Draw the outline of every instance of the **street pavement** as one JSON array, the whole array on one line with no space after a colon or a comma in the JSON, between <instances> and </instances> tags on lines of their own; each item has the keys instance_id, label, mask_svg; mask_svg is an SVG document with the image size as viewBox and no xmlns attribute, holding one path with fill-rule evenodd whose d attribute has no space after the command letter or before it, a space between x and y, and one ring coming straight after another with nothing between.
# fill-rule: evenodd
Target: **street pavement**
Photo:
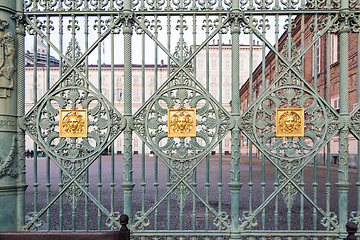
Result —
<instances>
[{"instance_id":1,"label":"street pavement","mask_svg":"<svg viewBox=\"0 0 360 240\"><path fill-rule=\"evenodd\" d=\"M167 166L158 159L158 178L155 180L155 160L153 156L146 155L145 164L145 184L142 185L142 155L133 155L133 181L135 185L133 192L133 214L139 211L148 212L149 225L145 229L183 229L192 230L195 226L197 230L217 229L213 222L214 214L206 210L204 203L212 207L213 212L226 212L230 219L231 207L231 192L229 187L231 166L229 154L223 156L221 172L219 168L219 155L211 155L208 168L210 173L206 175L206 158L199 164L196 170L196 192L201 199L193 198L193 194L189 194L182 210L174 192L162 200L156 209L152 208L157 200L161 199L167 191L168 173ZM322 215L319 211L314 211L314 207L307 199L311 199L321 210L338 213L338 191L335 185L338 178L338 166L331 166L330 177L331 190L327 196L326 179L327 181L326 166L317 166L316 184L314 184L314 166L309 163L304 169L304 192L308 195L302 198L300 193L294 194L294 201L290 210L284 202L284 196L281 192L264 207L264 211L257 211L258 206L274 192L275 168L269 161L265 161L265 176L262 175L262 161L254 157L252 169L252 183L249 184L249 159L241 156L240 163L240 179L242 186L240 190L239 199L240 219L245 211L259 212L256 218L258 224L253 229L275 230L275 223L277 217L279 230L287 230L291 218L290 229L295 230L303 229L310 230L327 230L321 225ZM89 192L109 211L123 213L123 192L121 186L123 182L123 155L115 155L114 168L114 184L112 185L111 156L101 156L101 162L97 160L89 167ZM46 230L49 225L51 230L60 230L59 216L61 204L63 215L63 229L70 230L75 219L77 230L109 230L105 223L107 218L104 214L99 214L97 206L89 199L86 214L85 198L83 193L74 211L66 195L54 202L50 208L42 217L44 223L40 230ZM49 200L53 199L59 191L59 169L54 163L50 162L50 181L51 185L47 184L48 178L46 173L47 165L47 158L39 158L37 165L38 171L37 175L38 191L36 195L37 201L37 212L44 208L48 200L47 192L50 188ZM26 159L27 168L27 180L28 188L26 192L26 213L34 212L34 160L30 158ZM349 169L349 180L352 185L349 191L349 212L357 210L356 169ZM193 186L194 173L187 179ZM111 196L111 185L115 189L113 202ZM302 212L304 216L304 226L300 225ZM219 181L219 171L223 175ZM252 185L252 194L250 194L250 185ZM101 174L99 175L99 167L101 167ZM47 219L48 216L50 221L48 226ZM84 222L88 218L88 225ZM145 189L145 195L141 194ZM276 215L276 204L278 211ZM327 199L331 199L328 204Z\"/></svg>"}]
</instances>

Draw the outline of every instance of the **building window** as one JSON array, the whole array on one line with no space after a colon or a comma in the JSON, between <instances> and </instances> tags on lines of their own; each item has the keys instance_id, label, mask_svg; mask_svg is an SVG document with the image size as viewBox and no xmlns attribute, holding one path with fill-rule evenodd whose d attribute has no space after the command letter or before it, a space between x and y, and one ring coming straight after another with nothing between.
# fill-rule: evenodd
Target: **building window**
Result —
<instances>
[{"instance_id":1,"label":"building window","mask_svg":"<svg viewBox=\"0 0 360 240\"><path fill-rule=\"evenodd\" d=\"M332 99L332 105L335 110L339 110L340 106L339 105L339 98L336 98Z\"/></svg>"},{"instance_id":2,"label":"building window","mask_svg":"<svg viewBox=\"0 0 360 240\"><path fill-rule=\"evenodd\" d=\"M216 88L214 87L210 89L211 95L215 98L217 99L218 95L218 92Z\"/></svg>"},{"instance_id":3,"label":"building window","mask_svg":"<svg viewBox=\"0 0 360 240\"><path fill-rule=\"evenodd\" d=\"M139 89L137 86L135 89L134 87L133 97L134 101L139 101L140 100L140 96Z\"/></svg>"},{"instance_id":4,"label":"building window","mask_svg":"<svg viewBox=\"0 0 360 240\"><path fill-rule=\"evenodd\" d=\"M231 93L230 88L225 88L224 94L225 100L230 100L231 98Z\"/></svg>"},{"instance_id":5,"label":"building window","mask_svg":"<svg viewBox=\"0 0 360 240\"><path fill-rule=\"evenodd\" d=\"M332 64L338 61L339 57L339 46L338 35L332 34L331 37L331 64Z\"/></svg>"},{"instance_id":6,"label":"building window","mask_svg":"<svg viewBox=\"0 0 360 240\"><path fill-rule=\"evenodd\" d=\"M34 99L34 88L29 88L30 92L30 100L33 101Z\"/></svg>"},{"instance_id":7,"label":"building window","mask_svg":"<svg viewBox=\"0 0 360 240\"><path fill-rule=\"evenodd\" d=\"M230 146L230 138L225 138L225 148L229 148Z\"/></svg>"},{"instance_id":8,"label":"building window","mask_svg":"<svg viewBox=\"0 0 360 240\"><path fill-rule=\"evenodd\" d=\"M138 138L134 138L134 148L138 148Z\"/></svg>"},{"instance_id":9,"label":"building window","mask_svg":"<svg viewBox=\"0 0 360 240\"><path fill-rule=\"evenodd\" d=\"M321 52L320 48L321 50L321 46L320 37L315 44L314 48L313 57L314 55L314 60L316 64L315 66L316 66L315 70L314 70L313 74L317 74L320 73L320 62ZM315 48L316 50L316 57L315 54Z\"/></svg>"},{"instance_id":10,"label":"building window","mask_svg":"<svg viewBox=\"0 0 360 240\"><path fill-rule=\"evenodd\" d=\"M109 99L109 91L107 89L103 89L102 92L104 96L108 99Z\"/></svg>"},{"instance_id":11,"label":"building window","mask_svg":"<svg viewBox=\"0 0 360 240\"><path fill-rule=\"evenodd\" d=\"M212 63L212 67L211 65L212 69L217 69L218 67L217 59L212 59L211 61Z\"/></svg>"},{"instance_id":12,"label":"building window","mask_svg":"<svg viewBox=\"0 0 360 240\"><path fill-rule=\"evenodd\" d=\"M117 147L120 148L122 143L121 142L121 138L118 138L117 143Z\"/></svg>"},{"instance_id":13,"label":"building window","mask_svg":"<svg viewBox=\"0 0 360 240\"><path fill-rule=\"evenodd\" d=\"M123 95L122 90L121 88L119 89L117 89L116 92L116 99L120 101L121 99L122 101L122 93Z\"/></svg>"},{"instance_id":14,"label":"building window","mask_svg":"<svg viewBox=\"0 0 360 240\"><path fill-rule=\"evenodd\" d=\"M198 59L197 62L197 66L199 69L203 69L204 67L204 63L203 59Z\"/></svg>"},{"instance_id":15,"label":"building window","mask_svg":"<svg viewBox=\"0 0 360 240\"><path fill-rule=\"evenodd\" d=\"M243 136L243 145L246 146L248 145L248 139L244 134Z\"/></svg>"},{"instance_id":16,"label":"building window","mask_svg":"<svg viewBox=\"0 0 360 240\"><path fill-rule=\"evenodd\" d=\"M229 59L226 59L225 62L225 69L231 69L231 60L230 62L231 57L229 55Z\"/></svg>"}]
</instances>

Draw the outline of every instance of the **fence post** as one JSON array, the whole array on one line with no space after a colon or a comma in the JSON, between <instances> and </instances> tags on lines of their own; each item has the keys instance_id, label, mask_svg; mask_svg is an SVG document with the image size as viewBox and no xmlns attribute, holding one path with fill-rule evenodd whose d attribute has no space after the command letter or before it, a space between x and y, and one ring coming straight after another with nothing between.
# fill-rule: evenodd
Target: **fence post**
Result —
<instances>
[{"instance_id":1,"label":"fence post","mask_svg":"<svg viewBox=\"0 0 360 240\"><path fill-rule=\"evenodd\" d=\"M19 0L7 1L9 0L0 0L0 39L1 43L0 48L0 72L1 70L0 79L0 158L2 163L0 166L0 232L5 231L18 231L22 229L24 222L24 212L25 206L24 195L26 187L25 182L25 166L24 133L20 127L21 120L24 114L24 99L25 95L24 86L24 81L25 77L24 70L24 32L22 12L23 12L23 1Z\"/></svg>"},{"instance_id":2,"label":"fence post","mask_svg":"<svg viewBox=\"0 0 360 240\"><path fill-rule=\"evenodd\" d=\"M346 231L348 232L348 236L344 239L347 240L356 240L357 238L356 239L355 234L357 231L357 224L353 222L348 222L346 225Z\"/></svg>"},{"instance_id":3,"label":"fence post","mask_svg":"<svg viewBox=\"0 0 360 240\"><path fill-rule=\"evenodd\" d=\"M129 217L127 215L123 214L120 217L120 223L122 226L119 233L119 240L130 240L130 231L127 227L127 225L129 221Z\"/></svg>"}]
</instances>

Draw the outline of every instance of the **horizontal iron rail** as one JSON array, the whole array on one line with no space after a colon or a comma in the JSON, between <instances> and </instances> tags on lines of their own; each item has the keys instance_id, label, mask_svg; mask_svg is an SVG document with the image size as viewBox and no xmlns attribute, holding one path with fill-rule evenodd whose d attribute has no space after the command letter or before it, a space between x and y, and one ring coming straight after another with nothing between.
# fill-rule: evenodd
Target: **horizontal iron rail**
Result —
<instances>
[{"instance_id":1,"label":"horizontal iron rail","mask_svg":"<svg viewBox=\"0 0 360 240\"><path fill-rule=\"evenodd\" d=\"M133 10L132 12L136 15L152 16L155 15L161 16L162 15L178 15L191 16L195 14L204 16L205 15L212 15L227 14L234 10L216 10L212 11L206 10L173 10L171 11L167 10L161 11L163 10L154 11L156 10L142 11ZM244 10L238 9L245 15L251 15L255 16L257 15L262 16L263 14L270 15L277 15L300 14L309 15L318 14L322 15L335 14L341 12L341 9L325 10ZM106 16L116 15L125 11L121 10L118 11L80 11L74 12L58 11L44 11L24 12L24 15L31 16L65 16L81 16L85 15L90 16L99 16L97 15ZM360 10L350 10L355 13L360 13Z\"/></svg>"},{"instance_id":2,"label":"horizontal iron rail","mask_svg":"<svg viewBox=\"0 0 360 240\"><path fill-rule=\"evenodd\" d=\"M241 236L299 236L303 237L307 236L312 237L317 237L321 236L326 237L340 237L340 235L343 239L347 235L342 235L337 232L319 231L286 231L288 230L280 231L274 231L266 230L262 231L252 230L247 231L242 231L238 233ZM131 231L131 236L150 236L148 235L157 236L184 236L182 235L191 236L226 236L226 235L230 236L231 232L229 231L201 231L197 230L197 231L176 230L168 231L155 230L147 231L141 230Z\"/></svg>"}]
</instances>

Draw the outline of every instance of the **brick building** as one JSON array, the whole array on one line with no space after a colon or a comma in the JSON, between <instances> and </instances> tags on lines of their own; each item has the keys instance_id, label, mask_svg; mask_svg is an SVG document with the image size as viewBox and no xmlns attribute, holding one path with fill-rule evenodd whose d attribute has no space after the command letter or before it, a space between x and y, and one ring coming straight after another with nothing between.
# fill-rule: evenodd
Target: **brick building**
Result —
<instances>
[{"instance_id":1,"label":"brick building","mask_svg":"<svg viewBox=\"0 0 360 240\"><path fill-rule=\"evenodd\" d=\"M302 59L302 64L300 70L303 77L313 86L317 85L317 90L326 101L335 109L339 111L339 47L338 35L331 33L325 33L306 51ZM268 87L270 83L275 80L276 72L276 58L274 53L270 51L265 57L264 64L260 63L253 73L252 78L247 80L240 89L240 113L244 112L250 104L249 93L251 80L252 81L253 97L252 102L262 93L263 86ZM349 109L350 112L357 107L358 103L358 35L350 32L349 39ZM309 16L304 16L303 20L305 24L303 30L301 27L302 16L297 16L294 20L294 27L291 32L292 38L296 46L298 53L311 44L311 42L316 40L316 34L314 34L314 28L313 19ZM352 135L349 138L349 153L350 167L356 167L357 141ZM335 136L330 143L331 154L333 163L337 163L338 149L338 136ZM278 47L280 54L288 40L288 30L278 39ZM247 154L249 150L247 140L244 135L241 145L242 153ZM319 163L325 162L325 158L326 148L318 155ZM252 153L259 154L255 146ZM262 76L265 71L265 77Z\"/></svg>"}]
</instances>

